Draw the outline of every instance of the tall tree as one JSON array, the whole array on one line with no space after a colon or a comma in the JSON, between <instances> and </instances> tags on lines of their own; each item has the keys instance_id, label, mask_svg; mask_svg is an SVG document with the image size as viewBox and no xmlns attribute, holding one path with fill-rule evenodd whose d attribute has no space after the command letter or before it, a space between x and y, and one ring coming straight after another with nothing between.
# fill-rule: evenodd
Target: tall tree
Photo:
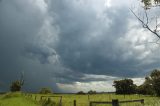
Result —
<instances>
[{"instance_id":1,"label":"tall tree","mask_svg":"<svg viewBox=\"0 0 160 106\"><path fill-rule=\"evenodd\" d=\"M156 69L155 69L151 72L150 76L149 76L145 78L145 82L141 85L138 87L138 93L143 94L151 95L156 94L158 96L160 96L160 70Z\"/></svg>"},{"instance_id":2,"label":"tall tree","mask_svg":"<svg viewBox=\"0 0 160 106\"><path fill-rule=\"evenodd\" d=\"M133 84L133 80L131 79L126 79L122 80L114 81L114 85L113 85L116 89L116 94L134 94L136 91L136 86L137 85Z\"/></svg>"},{"instance_id":3,"label":"tall tree","mask_svg":"<svg viewBox=\"0 0 160 106\"><path fill-rule=\"evenodd\" d=\"M149 77L145 77L145 82L141 85L137 87L137 92L138 94L149 95L153 95L154 93L154 91L152 81Z\"/></svg>"},{"instance_id":4,"label":"tall tree","mask_svg":"<svg viewBox=\"0 0 160 106\"><path fill-rule=\"evenodd\" d=\"M160 70L156 69L154 70L153 70L150 76L151 78L154 90L157 96L160 96Z\"/></svg>"}]
</instances>

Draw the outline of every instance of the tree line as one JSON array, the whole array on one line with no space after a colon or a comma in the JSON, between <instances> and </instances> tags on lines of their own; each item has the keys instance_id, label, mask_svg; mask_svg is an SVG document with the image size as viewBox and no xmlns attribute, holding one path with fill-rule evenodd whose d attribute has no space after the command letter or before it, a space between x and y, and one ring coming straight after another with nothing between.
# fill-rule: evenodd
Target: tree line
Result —
<instances>
[{"instance_id":1,"label":"tree line","mask_svg":"<svg viewBox=\"0 0 160 106\"><path fill-rule=\"evenodd\" d=\"M115 81L113 82L113 86L114 86L116 90L116 94L138 94L149 95L153 95L160 96L160 70L158 69L154 69L149 76L145 77L145 79L144 83L139 86L138 86L135 84L134 84L132 79L126 79Z\"/></svg>"}]
</instances>

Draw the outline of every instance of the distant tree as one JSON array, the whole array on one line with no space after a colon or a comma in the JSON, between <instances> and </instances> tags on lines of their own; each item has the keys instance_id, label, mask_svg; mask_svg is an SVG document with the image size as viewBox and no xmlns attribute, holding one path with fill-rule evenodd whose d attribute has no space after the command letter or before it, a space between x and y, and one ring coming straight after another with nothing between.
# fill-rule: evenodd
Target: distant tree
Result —
<instances>
[{"instance_id":1,"label":"distant tree","mask_svg":"<svg viewBox=\"0 0 160 106\"><path fill-rule=\"evenodd\" d=\"M136 86L137 85L133 84L133 80L131 79L126 79L122 80L114 81L114 85L113 85L116 89L116 94L132 94L136 93Z\"/></svg>"},{"instance_id":2,"label":"distant tree","mask_svg":"<svg viewBox=\"0 0 160 106\"><path fill-rule=\"evenodd\" d=\"M40 88L42 89L38 92L41 94L47 94L52 93L52 90L49 88Z\"/></svg>"},{"instance_id":3,"label":"distant tree","mask_svg":"<svg viewBox=\"0 0 160 106\"><path fill-rule=\"evenodd\" d=\"M87 94L96 94L96 91L91 90L87 92L89 93Z\"/></svg>"},{"instance_id":4,"label":"distant tree","mask_svg":"<svg viewBox=\"0 0 160 106\"><path fill-rule=\"evenodd\" d=\"M20 91L21 89L21 82L19 80L12 82L12 83L10 87L10 90L13 92Z\"/></svg>"},{"instance_id":5,"label":"distant tree","mask_svg":"<svg viewBox=\"0 0 160 106\"><path fill-rule=\"evenodd\" d=\"M13 82L12 83L10 87L10 91L14 92L19 91L21 91L21 89L24 84L24 73L21 73L21 75L20 79Z\"/></svg>"},{"instance_id":6,"label":"distant tree","mask_svg":"<svg viewBox=\"0 0 160 106\"><path fill-rule=\"evenodd\" d=\"M86 94L82 91L78 91L80 92L78 92L76 93L80 95L84 95Z\"/></svg>"}]
</instances>

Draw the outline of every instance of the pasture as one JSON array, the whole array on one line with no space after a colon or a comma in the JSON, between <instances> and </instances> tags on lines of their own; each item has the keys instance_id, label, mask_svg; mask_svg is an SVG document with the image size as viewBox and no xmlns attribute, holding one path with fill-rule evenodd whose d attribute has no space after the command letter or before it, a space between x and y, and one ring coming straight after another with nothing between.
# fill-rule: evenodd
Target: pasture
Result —
<instances>
[{"instance_id":1,"label":"pasture","mask_svg":"<svg viewBox=\"0 0 160 106\"><path fill-rule=\"evenodd\" d=\"M0 96L0 106L60 106L60 102L61 102L61 106L74 106L74 100L76 100L76 106L89 106L90 101L97 101L101 102L108 101L112 101L112 99L117 99L120 101L129 100L144 99L144 104L139 103L141 102L129 103L120 103L120 106L160 106L160 98L151 96L135 95L124 95L106 94L98 94L86 95L68 94L49 94L45 95L37 94L30 94L12 93L8 93ZM112 104L94 104L91 106L112 106ZM50 99L50 103L48 103L46 104L47 99L48 100L48 98ZM61 96L63 98L60 100ZM44 96L43 98L41 97ZM49 97L52 96L54 97Z\"/></svg>"}]
</instances>

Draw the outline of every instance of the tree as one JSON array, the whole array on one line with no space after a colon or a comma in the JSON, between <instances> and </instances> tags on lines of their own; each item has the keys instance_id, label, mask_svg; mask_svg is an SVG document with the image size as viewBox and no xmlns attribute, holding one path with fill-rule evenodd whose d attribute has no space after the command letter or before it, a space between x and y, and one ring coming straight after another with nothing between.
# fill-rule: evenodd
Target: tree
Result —
<instances>
[{"instance_id":1,"label":"tree","mask_svg":"<svg viewBox=\"0 0 160 106\"><path fill-rule=\"evenodd\" d=\"M114 85L113 85L116 89L116 94L134 94L136 91L136 86L137 85L133 84L133 80L131 79L126 79L122 80L114 81Z\"/></svg>"},{"instance_id":2,"label":"tree","mask_svg":"<svg viewBox=\"0 0 160 106\"><path fill-rule=\"evenodd\" d=\"M52 90L49 88L40 88L42 89L38 92L41 94L47 94L52 93Z\"/></svg>"},{"instance_id":3,"label":"tree","mask_svg":"<svg viewBox=\"0 0 160 106\"><path fill-rule=\"evenodd\" d=\"M10 90L13 92L20 91L21 89L21 84L19 80L12 82L11 87L10 85Z\"/></svg>"},{"instance_id":4,"label":"tree","mask_svg":"<svg viewBox=\"0 0 160 106\"><path fill-rule=\"evenodd\" d=\"M150 76L152 80L157 79L160 77L160 70L156 69L155 69L151 72Z\"/></svg>"},{"instance_id":5,"label":"tree","mask_svg":"<svg viewBox=\"0 0 160 106\"><path fill-rule=\"evenodd\" d=\"M24 73L21 73L21 75L20 80L17 80L13 82L12 83L10 87L10 89L12 92L21 91L21 89L24 84Z\"/></svg>"},{"instance_id":6,"label":"tree","mask_svg":"<svg viewBox=\"0 0 160 106\"><path fill-rule=\"evenodd\" d=\"M96 91L91 90L87 92L89 93L87 94L96 94Z\"/></svg>"},{"instance_id":7,"label":"tree","mask_svg":"<svg viewBox=\"0 0 160 106\"><path fill-rule=\"evenodd\" d=\"M154 90L157 96L160 96L160 70L156 69L155 70L154 69L150 75L152 82Z\"/></svg>"},{"instance_id":8,"label":"tree","mask_svg":"<svg viewBox=\"0 0 160 106\"><path fill-rule=\"evenodd\" d=\"M154 95L160 96L160 70L156 69L155 69L151 72L150 76L149 76L145 78L145 82L141 85L138 87L138 93L143 94L151 95L156 94Z\"/></svg>"},{"instance_id":9,"label":"tree","mask_svg":"<svg viewBox=\"0 0 160 106\"><path fill-rule=\"evenodd\" d=\"M151 79L148 77L146 77L145 80L145 82L141 85L137 87L137 92L138 94L149 95L153 95L154 93L154 91Z\"/></svg>"},{"instance_id":10,"label":"tree","mask_svg":"<svg viewBox=\"0 0 160 106\"><path fill-rule=\"evenodd\" d=\"M86 94L82 91L78 91L80 92L78 92L76 93L80 95L84 95Z\"/></svg>"},{"instance_id":11,"label":"tree","mask_svg":"<svg viewBox=\"0 0 160 106\"><path fill-rule=\"evenodd\" d=\"M137 13L131 9L130 9L133 14L139 21L142 24L143 28L144 28L151 32L151 33L157 37L157 40L151 43L158 43L159 45L159 42L158 42L160 38L160 17L158 13L159 13L159 8L158 8L160 5L160 0L142 0L141 3L143 8L141 12L139 13ZM154 11L156 10L157 12Z\"/></svg>"}]
</instances>

